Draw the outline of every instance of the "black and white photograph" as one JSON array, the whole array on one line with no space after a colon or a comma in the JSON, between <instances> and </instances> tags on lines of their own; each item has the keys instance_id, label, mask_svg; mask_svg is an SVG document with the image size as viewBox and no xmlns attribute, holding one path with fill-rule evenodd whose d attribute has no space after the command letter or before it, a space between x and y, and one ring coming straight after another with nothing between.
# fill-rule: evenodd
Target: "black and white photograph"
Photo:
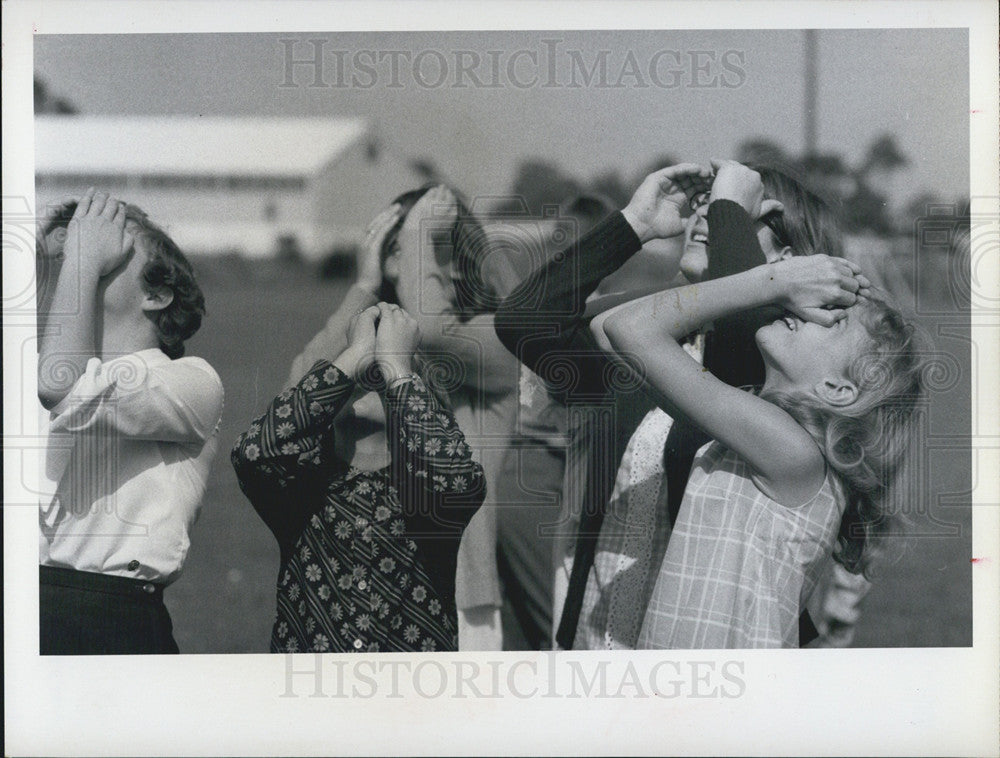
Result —
<instances>
[{"instance_id":1,"label":"black and white photograph","mask_svg":"<svg viewBox=\"0 0 1000 758\"><path fill-rule=\"evenodd\" d=\"M4 5L5 691L8 754L913 754L996 755L998 692L998 239L996 3L741 3L398 3L16 2Z\"/></svg>"}]
</instances>

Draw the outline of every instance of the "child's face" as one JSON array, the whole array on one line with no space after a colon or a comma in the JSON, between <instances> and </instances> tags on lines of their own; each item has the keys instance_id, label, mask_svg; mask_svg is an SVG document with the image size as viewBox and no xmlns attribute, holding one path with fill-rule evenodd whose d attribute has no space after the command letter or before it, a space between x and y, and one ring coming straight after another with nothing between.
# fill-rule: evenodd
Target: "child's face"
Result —
<instances>
[{"instance_id":1,"label":"child's face","mask_svg":"<svg viewBox=\"0 0 1000 758\"><path fill-rule=\"evenodd\" d=\"M707 217L708 208L707 197L702 203L698 200L692 201L693 211L686 221L682 253L679 265L681 272L689 282L694 283L702 281L708 266L708 256L710 245ZM768 263L775 262L783 257L789 249L781 244L772 229L759 220L754 223L754 229Z\"/></svg>"},{"instance_id":2,"label":"child's face","mask_svg":"<svg viewBox=\"0 0 1000 758\"><path fill-rule=\"evenodd\" d=\"M815 390L818 384L847 380L851 365L861 353L870 338L860 318L862 306L856 305L846 310L846 316L831 327L826 327L788 315L758 330L756 340L766 365L768 385L776 389Z\"/></svg>"}]
</instances>

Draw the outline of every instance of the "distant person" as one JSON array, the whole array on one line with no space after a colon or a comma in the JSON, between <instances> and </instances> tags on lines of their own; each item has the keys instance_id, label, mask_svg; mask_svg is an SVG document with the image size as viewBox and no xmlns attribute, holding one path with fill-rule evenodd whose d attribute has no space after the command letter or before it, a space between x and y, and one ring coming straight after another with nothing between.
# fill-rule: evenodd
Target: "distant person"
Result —
<instances>
[{"instance_id":1,"label":"distant person","mask_svg":"<svg viewBox=\"0 0 1000 758\"><path fill-rule=\"evenodd\" d=\"M319 344L326 339L328 357L318 358L293 386L281 392L236 440L231 457L241 488L279 542L281 561L277 585L277 611L270 644L271 652L342 652L455 651L458 647L458 622L455 605L455 573L461 535L484 499L484 477L453 415L438 399L419 374L415 352L420 339L416 321L397 305L382 302L356 310L353 306L370 291L362 284L343 301L324 331L323 339L311 342L309 358L327 351Z\"/></svg>"},{"instance_id":2,"label":"distant person","mask_svg":"<svg viewBox=\"0 0 1000 758\"><path fill-rule=\"evenodd\" d=\"M40 606L40 650L42 654L107 654L178 653L170 617L163 601L164 588L177 579L183 568L216 446L223 401L223 388L215 371L201 358L184 357L184 343L200 328L205 302L190 265L175 243L140 211L91 188L76 205L64 208L73 218L54 218L42 235L46 258L62 259L55 282L39 300L41 328L38 383L40 403L51 412L44 478L56 484L55 494L41 503Z\"/></svg>"}]
</instances>

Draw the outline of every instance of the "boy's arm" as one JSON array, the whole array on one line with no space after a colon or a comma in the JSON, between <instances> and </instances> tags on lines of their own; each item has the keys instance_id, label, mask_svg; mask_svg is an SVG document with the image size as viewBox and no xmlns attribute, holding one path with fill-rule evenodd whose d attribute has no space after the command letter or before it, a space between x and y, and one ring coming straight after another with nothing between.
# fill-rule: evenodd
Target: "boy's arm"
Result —
<instances>
[{"instance_id":1,"label":"boy's arm","mask_svg":"<svg viewBox=\"0 0 1000 758\"><path fill-rule=\"evenodd\" d=\"M608 362L590 333L585 312L587 298L606 276L614 272L642 247L640 239L621 213L616 211L581 238L540 266L500 304L494 323L497 336L506 349L553 387L561 387L565 382L564 374L567 361L575 368L576 385L566 389L565 395L602 395L607 391L603 379Z\"/></svg>"},{"instance_id":2,"label":"boy's arm","mask_svg":"<svg viewBox=\"0 0 1000 758\"><path fill-rule=\"evenodd\" d=\"M585 315L587 298L603 279L615 271L647 242L653 239L673 237L683 232L682 208L686 206L689 193L707 189L711 172L694 164L678 164L647 176L624 209L609 216L588 233L541 266L502 303L496 315L496 332L502 343L534 372L555 387L565 384L567 361L573 366L576 384L573 390L584 395L604 395L608 360L591 334L589 320Z\"/></svg>"}]
</instances>

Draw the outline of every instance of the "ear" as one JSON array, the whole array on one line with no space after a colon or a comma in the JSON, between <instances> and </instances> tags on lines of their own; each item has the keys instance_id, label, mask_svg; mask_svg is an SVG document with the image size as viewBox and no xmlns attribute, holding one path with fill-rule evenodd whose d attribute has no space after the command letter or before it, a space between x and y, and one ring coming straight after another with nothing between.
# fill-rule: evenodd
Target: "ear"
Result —
<instances>
[{"instance_id":1,"label":"ear","mask_svg":"<svg viewBox=\"0 0 1000 758\"><path fill-rule=\"evenodd\" d=\"M777 259L782 261L787 260L794 257L794 252L791 246L786 246L781 250Z\"/></svg>"},{"instance_id":2,"label":"ear","mask_svg":"<svg viewBox=\"0 0 1000 758\"><path fill-rule=\"evenodd\" d=\"M859 393L858 388L850 380L842 377L824 379L815 385L814 390L819 397L830 406L837 407L847 407L855 402Z\"/></svg>"},{"instance_id":3,"label":"ear","mask_svg":"<svg viewBox=\"0 0 1000 758\"><path fill-rule=\"evenodd\" d=\"M150 312L160 311L168 307L172 303L174 295L170 288L162 287L151 293L147 292L142 300L141 307L143 311Z\"/></svg>"}]
</instances>

